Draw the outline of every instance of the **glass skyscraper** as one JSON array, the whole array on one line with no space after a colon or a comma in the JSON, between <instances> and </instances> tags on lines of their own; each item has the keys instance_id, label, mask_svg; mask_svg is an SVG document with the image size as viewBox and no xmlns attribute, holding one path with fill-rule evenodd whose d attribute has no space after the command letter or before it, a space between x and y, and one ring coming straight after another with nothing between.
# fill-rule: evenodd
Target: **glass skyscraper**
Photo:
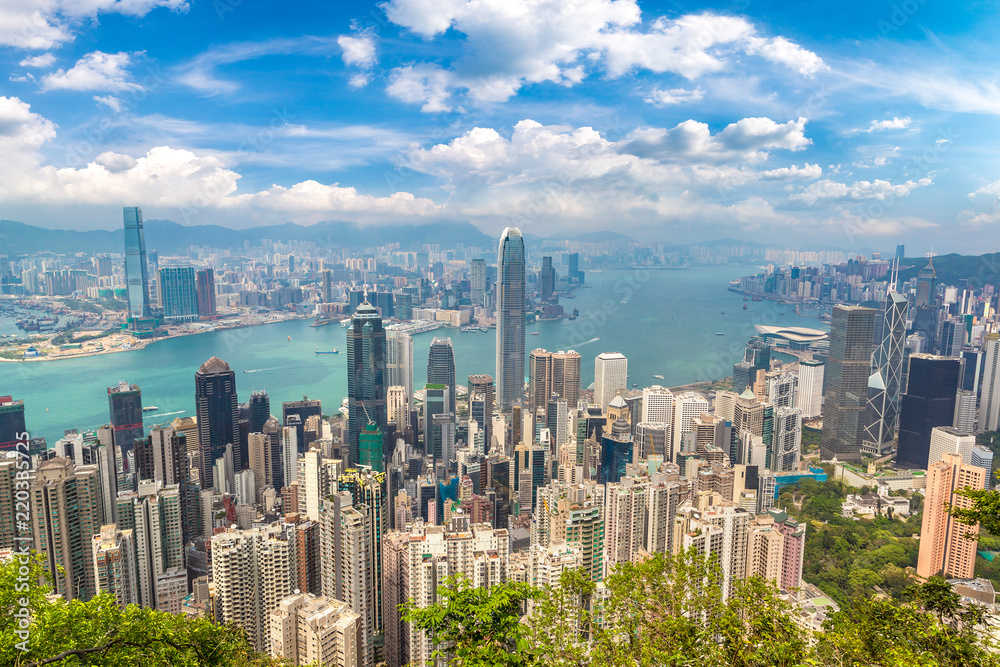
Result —
<instances>
[{"instance_id":1,"label":"glass skyscraper","mask_svg":"<svg viewBox=\"0 0 1000 667\"><path fill-rule=\"evenodd\" d=\"M889 289L881 318L881 338L872 356L868 390L868 396L863 451L876 457L892 448L897 422L902 384L902 367L908 300L893 289Z\"/></svg>"},{"instance_id":2,"label":"glass skyscraper","mask_svg":"<svg viewBox=\"0 0 1000 667\"><path fill-rule=\"evenodd\" d=\"M176 323L197 321L199 317L198 302L198 295L195 271L193 267L166 267L159 270L157 286L160 304L165 320Z\"/></svg>"},{"instance_id":3,"label":"glass skyscraper","mask_svg":"<svg viewBox=\"0 0 1000 667\"><path fill-rule=\"evenodd\" d=\"M149 281L142 215L140 207L124 207L125 254L125 263L129 316L136 318L150 317L149 292Z\"/></svg>"},{"instance_id":4,"label":"glass skyscraper","mask_svg":"<svg viewBox=\"0 0 1000 667\"><path fill-rule=\"evenodd\" d=\"M927 469L929 462L930 441L933 428L939 426L951 426L954 420L957 392L961 384L964 368L964 360L957 357L946 357L928 354L912 354L909 360L909 374L907 390L901 401L898 443L896 463L899 468Z\"/></svg>"},{"instance_id":5,"label":"glass skyscraper","mask_svg":"<svg viewBox=\"0 0 1000 667\"><path fill-rule=\"evenodd\" d=\"M447 408L452 414L457 414L456 407L456 376L454 352L451 339L435 338L430 345L427 369L427 382L431 384L442 384L447 386L449 391L449 402Z\"/></svg>"},{"instance_id":6,"label":"glass skyscraper","mask_svg":"<svg viewBox=\"0 0 1000 667\"><path fill-rule=\"evenodd\" d=\"M141 391L138 386L123 381L114 387L108 387L109 407L111 423L114 430L114 443L120 450L123 461L127 460L127 453L133 449L136 440L144 437L144 430L142 418L142 410Z\"/></svg>"},{"instance_id":7,"label":"glass skyscraper","mask_svg":"<svg viewBox=\"0 0 1000 667\"><path fill-rule=\"evenodd\" d=\"M365 424L376 423L383 434L386 430L386 387L385 382L386 360L386 333L377 310L366 300L357 307L347 331L348 380L348 419L350 456L352 464L360 462L360 436Z\"/></svg>"},{"instance_id":8,"label":"glass skyscraper","mask_svg":"<svg viewBox=\"0 0 1000 667\"><path fill-rule=\"evenodd\" d=\"M496 330L497 334L496 355L496 381L499 406L504 409L519 401L523 395L525 360L525 251L523 238L519 229L515 227L506 227L502 233L498 250L498 271L496 297Z\"/></svg>"},{"instance_id":9,"label":"glass skyscraper","mask_svg":"<svg viewBox=\"0 0 1000 667\"><path fill-rule=\"evenodd\" d=\"M224 457L227 444L234 444L234 452L239 451L238 409L235 374L227 363L213 356L200 367L196 374L196 411L199 436L200 462L200 483L203 490L213 488L213 469L216 459ZM234 461L234 467L236 471L242 470L244 461Z\"/></svg>"},{"instance_id":10,"label":"glass skyscraper","mask_svg":"<svg viewBox=\"0 0 1000 667\"><path fill-rule=\"evenodd\" d=\"M821 458L827 460L836 457L841 461L860 461L868 395L868 382L871 372L872 343L876 310L857 306L836 305L832 314L828 363L826 367L826 400L823 410L823 427L821 439Z\"/></svg>"}]
</instances>

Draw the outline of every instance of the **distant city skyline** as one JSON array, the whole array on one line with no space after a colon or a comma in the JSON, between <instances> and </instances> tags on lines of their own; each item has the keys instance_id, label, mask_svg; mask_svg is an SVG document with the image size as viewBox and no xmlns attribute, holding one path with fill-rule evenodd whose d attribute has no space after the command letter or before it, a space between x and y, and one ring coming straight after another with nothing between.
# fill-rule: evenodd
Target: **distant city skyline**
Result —
<instances>
[{"instance_id":1,"label":"distant city skyline","mask_svg":"<svg viewBox=\"0 0 1000 667\"><path fill-rule=\"evenodd\" d=\"M921 252L946 236L960 252L978 249L976 239L997 222L1000 175L988 143L1000 105L990 59L1000 17L979 7L916 3L912 16L895 3L841 3L833 13L768 1L671 6L641 0L585 0L566 5L530 0L449 3L446 9L408 0L307 5L278 17L265 5L154 0L142 4L98 3L76 8L26 3L10 10L9 31L0 31L7 76L0 94L5 190L0 197L0 216L30 224L111 229L118 205L144 202L146 217L229 226L346 220L369 224L468 220L492 237L510 224L540 235L615 229L639 238L691 242L715 238L780 239L795 245L839 239L887 248L901 242Z\"/></svg>"}]
</instances>

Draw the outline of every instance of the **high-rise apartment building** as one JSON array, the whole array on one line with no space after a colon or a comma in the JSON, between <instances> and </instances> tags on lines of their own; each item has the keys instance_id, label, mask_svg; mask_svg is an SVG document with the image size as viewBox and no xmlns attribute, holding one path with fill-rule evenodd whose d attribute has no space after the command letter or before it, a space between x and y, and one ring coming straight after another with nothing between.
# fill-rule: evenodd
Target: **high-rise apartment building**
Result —
<instances>
[{"instance_id":1,"label":"high-rise apartment building","mask_svg":"<svg viewBox=\"0 0 1000 667\"><path fill-rule=\"evenodd\" d=\"M496 389L493 377L487 374L468 375L467 380L468 394L470 398L470 416L475 419L484 432L484 439L486 450L489 451L491 447L493 431L493 414L495 407L495 395ZM478 407L478 412L473 412L474 395L481 395L481 402Z\"/></svg>"},{"instance_id":2,"label":"high-rise apartment building","mask_svg":"<svg viewBox=\"0 0 1000 667\"><path fill-rule=\"evenodd\" d=\"M917 567L917 574L924 578L943 573L946 577L971 578L974 574L979 527L966 525L953 518L948 511L948 506L965 509L971 507L972 500L954 493L963 488L983 489L987 472L983 469L963 463L961 453L950 452L943 454L942 460L929 466L927 480Z\"/></svg>"},{"instance_id":3,"label":"high-rise apartment building","mask_svg":"<svg viewBox=\"0 0 1000 667\"><path fill-rule=\"evenodd\" d=\"M498 269L496 295L497 342L496 347L496 379L498 404L503 409L508 409L516 402L520 402L523 394L525 363L525 256L524 241L520 231L515 227L506 227L502 233L498 250Z\"/></svg>"},{"instance_id":4,"label":"high-rise apartment building","mask_svg":"<svg viewBox=\"0 0 1000 667\"><path fill-rule=\"evenodd\" d=\"M385 382L386 386L399 386L404 388L407 410L413 397L413 348L412 337L405 332L389 327L386 331L386 373ZM400 430L404 430L401 426Z\"/></svg>"},{"instance_id":5,"label":"high-rise apartment building","mask_svg":"<svg viewBox=\"0 0 1000 667\"><path fill-rule=\"evenodd\" d=\"M954 419L957 393L960 385L964 368L964 360L957 357L944 357L927 354L914 354L909 357L909 376L906 392L902 397L899 424L898 448L896 462L898 466L920 469L927 469L932 430L938 426L952 426Z\"/></svg>"},{"instance_id":6,"label":"high-rise apartment building","mask_svg":"<svg viewBox=\"0 0 1000 667\"><path fill-rule=\"evenodd\" d=\"M386 429L386 386L385 379L386 357L386 333L380 316L375 308L365 300L356 310L347 329L348 379L348 436L352 462L360 461L360 438L364 425L371 423L377 424L383 435Z\"/></svg>"},{"instance_id":7,"label":"high-rise apartment building","mask_svg":"<svg viewBox=\"0 0 1000 667\"><path fill-rule=\"evenodd\" d=\"M485 260L481 258L476 258L471 261L470 272L470 299L474 307L484 307L485 297L487 289L487 273Z\"/></svg>"},{"instance_id":8,"label":"high-rise apartment building","mask_svg":"<svg viewBox=\"0 0 1000 667\"><path fill-rule=\"evenodd\" d=\"M125 268L128 304L128 313L130 318L146 318L150 316L150 300L149 281L142 215L140 207L125 207L123 211L124 215L125 249Z\"/></svg>"},{"instance_id":9,"label":"high-rise apartment building","mask_svg":"<svg viewBox=\"0 0 1000 667\"><path fill-rule=\"evenodd\" d=\"M0 452L13 449L26 433L26 427L23 400L15 400L10 396L0 396Z\"/></svg>"},{"instance_id":10,"label":"high-rise apartment building","mask_svg":"<svg viewBox=\"0 0 1000 667\"><path fill-rule=\"evenodd\" d=\"M138 604L135 575L137 570L134 559L133 530L119 530L115 524L101 526L100 532L92 536L91 545L94 562L95 584L95 591L112 595L123 610L127 604Z\"/></svg>"},{"instance_id":11,"label":"high-rise apartment building","mask_svg":"<svg viewBox=\"0 0 1000 667\"><path fill-rule=\"evenodd\" d=\"M607 408L612 399L627 388L628 366L627 358L623 354L616 352L599 354L595 359L594 404L603 410Z\"/></svg>"},{"instance_id":12,"label":"high-rise apartment building","mask_svg":"<svg viewBox=\"0 0 1000 667\"><path fill-rule=\"evenodd\" d=\"M831 325L829 359L825 369L827 386L821 442L821 458L826 459L836 458L842 461L860 461L864 430L871 363L871 354L876 311L858 306L838 305L833 310Z\"/></svg>"},{"instance_id":13,"label":"high-rise apartment building","mask_svg":"<svg viewBox=\"0 0 1000 667\"><path fill-rule=\"evenodd\" d=\"M35 549L44 559L44 563L53 591L68 600L88 600L95 594L94 557L89 545L93 536L100 533L103 516L98 467L90 465L77 466L69 459L57 457L39 464L31 487L31 518Z\"/></svg>"},{"instance_id":14,"label":"high-rise apartment building","mask_svg":"<svg viewBox=\"0 0 1000 667\"><path fill-rule=\"evenodd\" d=\"M359 649L362 638L361 616L351 609L347 603L335 599L303 593L296 593L281 600L276 609L271 612L269 619L271 655L293 666L318 665L324 667L361 667Z\"/></svg>"},{"instance_id":15,"label":"high-rise apartment building","mask_svg":"<svg viewBox=\"0 0 1000 667\"><path fill-rule=\"evenodd\" d=\"M531 543L546 547L558 543L566 543L581 550L583 570L592 581L600 581L604 572L603 560L606 535L604 518L605 486L594 482L571 484L553 482L537 490L537 510L532 514Z\"/></svg>"},{"instance_id":16,"label":"high-rise apartment building","mask_svg":"<svg viewBox=\"0 0 1000 667\"><path fill-rule=\"evenodd\" d=\"M672 423L673 453L681 452L681 441L683 434L693 432L693 420L702 414L710 411L710 404L704 396L696 392L686 391L674 396L674 414ZM734 431L736 426L734 421Z\"/></svg>"},{"instance_id":17,"label":"high-rise apartment building","mask_svg":"<svg viewBox=\"0 0 1000 667\"><path fill-rule=\"evenodd\" d=\"M159 270L157 283L158 301L163 312L163 316L167 323L174 324L195 321L199 318L197 282L194 267L164 267Z\"/></svg>"},{"instance_id":18,"label":"high-rise apartment building","mask_svg":"<svg viewBox=\"0 0 1000 667\"><path fill-rule=\"evenodd\" d=\"M985 355L983 375L983 387L980 402L980 429L987 431L994 431L1000 429L1000 334L986 334L983 345Z\"/></svg>"},{"instance_id":19,"label":"high-rise apartment building","mask_svg":"<svg viewBox=\"0 0 1000 667\"><path fill-rule=\"evenodd\" d=\"M238 403L235 374L228 364L217 357L213 356L201 366L195 375L196 392L195 399L199 437L200 459L199 463L200 477L200 485L203 490L211 488L213 484L212 467L217 459L223 457L228 444L234 444L234 451L238 451L239 439L238 416ZM235 470L243 470L244 461L234 461Z\"/></svg>"}]
</instances>

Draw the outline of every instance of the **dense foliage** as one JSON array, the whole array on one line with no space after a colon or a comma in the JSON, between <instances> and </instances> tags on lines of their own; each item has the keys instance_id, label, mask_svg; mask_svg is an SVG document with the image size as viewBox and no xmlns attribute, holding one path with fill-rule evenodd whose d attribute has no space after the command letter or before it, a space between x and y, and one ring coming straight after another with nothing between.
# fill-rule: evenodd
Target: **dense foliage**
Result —
<instances>
[{"instance_id":1,"label":"dense foliage","mask_svg":"<svg viewBox=\"0 0 1000 667\"><path fill-rule=\"evenodd\" d=\"M790 667L803 665L841 667L907 667L921 665L999 667L1000 661L982 631L983 618L977 608L963 609L957 596L941 578L908 588L904 602L883 598L858 597L847 611L837 612L825 621L823 632L811 633L795 622L795 609L767 582L757 577L734 583L729 596L723 596L718 566L693 551L672 557L659 554L642 563L620 565L608 580L602 593L576 571L565 571L557 585L533 589L512 583L477 593L473 599L466 584L452 582L438 590L442 602L420 610L406 606L409 622L433 635L441 644L441 655L458 667L596 667L681 666ZM519 625L516 620L525 601L532 608Z\"/></svg>"},{"instance_id":2,"label":"dense foliage","mask_svg":"<svg viewBox=\"0 0 1000 667\"><path fill-rule=\"evenodd\" d=\"M278 664L269 658L255 653L243 630L236 627L215 625L204 619L193 619L130 605L122 610L111 595L102 594L86 602L47 598L48 588L37 584L43 571L36 560L24 565L14 561L0 564L0 664L26 667L88 665L108 666L217 667L264 667Z\"/></svg>"}]
</instances>

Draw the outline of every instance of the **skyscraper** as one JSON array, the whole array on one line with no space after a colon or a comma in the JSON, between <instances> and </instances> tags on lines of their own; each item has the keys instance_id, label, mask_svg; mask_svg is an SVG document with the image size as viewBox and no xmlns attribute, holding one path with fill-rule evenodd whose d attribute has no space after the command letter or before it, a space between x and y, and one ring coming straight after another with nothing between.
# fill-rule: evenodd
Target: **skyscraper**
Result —
<instances>
[{"instance_id":1,"label":"skyscraper","mask_svg":"<svg viewBox=\"0 0 1000 667\"><path fill-rule=\"evenodd\" d=\"M488 453L491 447L493 431L493 423L492 419L495 402L495 386L493 377L487 374L468 375L467 380L468 394L470 398L470 414L478 422L479 426L484 432L485 449ZM480 412L476 414L471 413L474 395L482 396Z\"/></svg>"},{"instance_id":2,"label":"skyscraper","mask_svg":"<svg viewBox=\"0 0 1000 667\"><path fill-rule=\"evenodd\" d=\"M347 330L348 380L348 435L352 463L360 460L360 436L365 424L375 423L384 435L386 428L386 387L385 380L386 358L386 334L381 318L375 308L365 300L357 309Z\"/></svg>"},{"instance_id":3,"label":"skyscraper","mask_svg":"<svg viewBox=\"0 0 1000 667\"><path fill-rule=\"evenodd\" d=\"M132 451L135 442L143 437L144 431L142 416L141 390L138 386L122 381L114 387L108 387L109 407L111 424L114 429L114 444L119 448L123 461L127 459L127 453Z\"/></svg>"},{"instance_id":4,"label":"skyscraper","mask_svg":"<svg viewBox=\"0 0 1000 667\"><path fill-rule=\"evenodd\" d=\"M10 396L0 396L0 452L14 448L21 437L26 431L23 400L15 400Z\"/></svg>"},{"instance_id":5,"label":"skyscraper","mask_svg":"<svg viewBox=\"0 0 1000 667\"><path fill-rule=\"evenodd\" d=\"M498 271L496 297L497 342L496 347L496 379L499 405L503 409L509 408L521 399L523 392L525 364L525 252L524 243L520 230L515 227L506 227L501 236L498 252Z\"/></svg>"},{"instance_id":6,"label":"skyscraper","mask_svg":"<svg viewBox=\"0 0 1000 667\"><path fill-rule=\"evenodd\" d=\"M971 578L974 574L979 525L971 526L959 522L949 514L948 505L966 510L973 505L970 499L954 494L957 490L968 487L975 489L984 489L987 473L985 469L962 463L962 454L951 452L943 454L942 460L928 467L923 516L917 567L917 575L926 578L942 573L946 576L961 578ZM969 534L977 537L968 538Z\"/></svg>"},{"instance_id":7,"label":"skyscraper","mask_svg":"<svg viewBox=\"0 0 1000 667\"><path fill-rule=\"evenodd\" d=\"M413 347L412 338L409 334L389 327L386 331L386 373L385 386L399 386L404 388L406 396L407 406L409 406L413 396Z\"/></svg>"},{"instance_id":8,"label":"skyscraper","mask_svg":"<svg viewBox=\"0 0 1000 667\"><path fill-rule=\"evenodd\" d=\"M269 397L266 391L260 390L252 392L249 403L249 412L250 418L249 433L262 433L264 425L270 417L270 408ZM257 483L262 483L259 479Z\"/></svg>"},{"instance_id":9,"label":"skyscraper","mask_svg":"<svg viewBox=\"0 0 1000 667\"><path fill-rule=\"evenodd\" d=\"M985 359L983 379L983 387L980 404L980 428L987 431L994 431L1000 429L1000 334L987 334L984 343Z\"/></svg>"},{"instance_id":10,"label":"skyscraper","mask_svg":"<svg viewBox=\"0 0 1000 667\"><path fill-rule=\"evenodd\" d=\"M126 276L129 317L138 318L150 317L149 296L149 282L143 224L141 209L137 207L125 207L123 210L124 216L125 246L125 270Z\"/></svg>"},{"instance_id":11,"label":"skyscraper","mask_svg":"<svg viewBox=\"0 0 1000 667\"><path fill-rule=\"evenodd\" d=\"M164 267L159 270L157 285L160 306L163 311L164 318L170 323L179 323L195 321L199 318L198 301L198 292L194 267Z\"/></svg>"},{"instance_id":12,"label":"skyscraper","mask_svg":"<svg viewBox=\"0 0 1000 667\"><path fill-rule=\"evenodd\" d=\"M890 287L881 316L881 339L872 356L867 398L865 432L863 438L865 452L875 456L882 455L892 447L898 417L902 384L902 364L908 300Z\"/></svg>"},{"instance_id":13,"label":"skyscraper","mask_svg":"<svg viewBox=\"0 0 1000 667\"><path fill-rule=\"evenodd\" d=\"M899 425L898 450L896 460L897 466L921 469L927 469L932 431L936 426L951 426L954 421L956 400L965 361L957 357L944 357L926 354L914 354L909 357L909 376L906 394L902 398Z\"/></svg>"},{"instance_id":14,"label":"skyscraper","mask_svg":"<svg viewBox=\"0 0 1000 667\"><path fill-rule=\"evenodd\" d=\"M766 372L770 370L770 358L771 346L767 341L761 338L752 338L747 343L742 361L734 365L733 374L733 391L739 395L748 387L752 387L756 380L758 370L762 370Z\"/></svg>"},{"instance_id":15,"label":"skyscraper","mask_svg":"<svg viewBox=\"0 0 1000 667\"><path fill-rule=\"evenodd\" d=\"M198 271L196 275L197 299L197 312L202 317L210 317L215 315L217 310L216 303L214 272L213 268L207 268Z\"/></svg>"},{"instance_id":16,"label":"skyscraper","mask_svg":"<svg viewBox=\"0 0 1000 667\"><path fill-rule=\"evenodd\" d=\"M555 291L556 275L551 256L544 256L542 259L542 265L539 276L541 299L544 302L551 300Z\"/></svg>"},{"instance_id":17,"label":"skyscraper","mask_svg":"<svg viewBox=\"0 0 1000 667\"><path fill-rule=\"evenodd\" d=\"M917 278L917 289L916 293L915 306L919 307L931 305L935 298L936 276L936 271L933 266L933 258L930 257L926 266L918 271Z\"/></svg>"},{"instance_id":18,"label":"skyscraper","mask_svg":"<svg viewBox=\"0 0 1000 667\"><path fill-rule=\"evenodd\" d=\"M860 461L868 392L875 310L856 306L836 305L833 310L831 325L829 358L826 369L827 392L821 441L821 458L826 459L838 458L843 461Z\"/></svg>"},{"instance_id":19,"label":"skyscraper","mask_svg":"<svg viewBox=\"0 0 1000 667\"><path fill-rule=\"evenodd\" d=\"M801 408L803 419L811 419L820 415L822 410L822 397L825 365L820 361L812 359L800 361L799 366L799 387L796 397L796 407Z\"/></svg>"},{"instance_id":20,"label":"skyscraper","mask_svg":"<svg viewBox=\"0 0 1000 667\"><path fill-rule=\"evenodd\" d=\"M200 367L195 376L196 390L195 400L199 435L200 461L200 485L203 490L211 488L213 484L212 468L216 460L224 456L227 444L234 444L234 450L238 450L239 439L238 422L238 403L235 374L228 364L217 357L213 356ZM238 461L234 463L236 471L243 470L244 462Z\"/></svg>"},{"instance_id":21,"label":"skyscraper","mask_svg":"<svg viewBox=\"0 0 1000 667\"><path fill-rule=\"evenodd\" d=\"M616 352L600 353L595 359L594 402L602 411L606 409L613 398L627 387L628 365L627 358L623 354Z\"/></svg>"},{"instance_id":22,"label":"skyscraper","mask_svg":"<svg viewBox=\"0 0 1000 667\"><path fill-rule=\"evenodd\" d=\"M474 307L483 307L485 298L487 274L486 269L486 264L484 258L472 259L470 271L470 299Z\"/></svg>"},{"instance_id":23,"label":"skyscraper","mask_svg":"<svg viewBox=\"0 0 1000 667\"><path fill-rule=\"evenodd\" d=\"M427 382L431 384L442 384L447 386L449 390L449 401L448 410L453 414L457 414L456 405L456 376L454 351L450 337L448 338L434 338L430 346L428 358L427 373Z\"/></svg>"}]
</instances>

